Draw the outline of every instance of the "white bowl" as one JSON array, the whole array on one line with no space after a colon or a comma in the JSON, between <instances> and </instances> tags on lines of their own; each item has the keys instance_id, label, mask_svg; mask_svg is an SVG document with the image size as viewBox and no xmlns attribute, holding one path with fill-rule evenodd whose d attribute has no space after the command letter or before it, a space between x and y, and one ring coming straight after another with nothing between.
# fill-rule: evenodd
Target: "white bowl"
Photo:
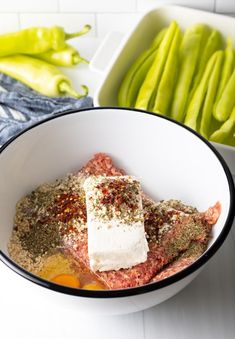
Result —
<instances>
[{"instance_id":1,"label":"white bowl","mask_svg":"<svg viewBox=\"0 0 235 339\"><path fill-rule=\"evenodd\" d=\"M133 62L140 53L148 47L159 30L169 25L172 20L176 20L183 30L195 23L206 23L211 27L217 29L222 33L224 37L230 36L235 47L235 18L223 15L183 7L173 6L166 6L156 9L154 9L144 14L132 30L124 37L117 32L113 32L109 35L106 38L91 61L90 65L92 69L103 73L101 83L94 96L94 106L117 106L117 95L122 79ZM232 173L235 177L235 147L214 143L213 144L224 158L229 166Z\"/></svg>"},{"instance_id":2,"label":"white bowl","mask_svg":"<svg viewBox=\"0 0 235 339\"><path fill-rule=\"evenodd\" d=\"M65 307L73 308L77 311L104 314L117 314L138 311L155 305L167 299L177 293L191 281L222 244L230 229L234 215L234 184L230 173L224 161L214 148L195 133L177 123L157 115L134 110L111 108L94 108L58 116L37 124L10 141L1 149L0 158L0 259L16 273L14 277L16 282L15 286L25 286L19 290L19 294L40 303L45 301ZM95 152L105 152L113 157L117 165L125 169L127 173L132 174L140 178L145 192L155 199L166 199L171 198L180 199L196 207L201 211L205 210L219 200L222 206L222 214L213 229L213 236L210 242L208 250L191 266L169 278L159 282L136 288L110 291L88 291L59 286L39 278L27 272L10 260L7 250L7 245L12 229L16 202L24 195L46 181L51 181L63 176L67 173L79 169Z\"/></svg>"}]
</instances>

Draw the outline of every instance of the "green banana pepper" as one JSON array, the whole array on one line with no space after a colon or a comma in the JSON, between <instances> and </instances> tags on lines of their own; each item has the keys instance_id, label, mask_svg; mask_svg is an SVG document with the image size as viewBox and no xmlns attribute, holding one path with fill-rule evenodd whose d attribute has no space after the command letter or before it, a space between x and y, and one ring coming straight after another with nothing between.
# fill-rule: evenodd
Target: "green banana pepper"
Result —
<instances>
[{"instance_id":1,"label":"green banana pepper","mask_svg":"<svg viewBox=\"0 0 235 339\"><path fill-rule=\"evenodd\" d=\"M151 65L154 60L159 46L162 41L167 30L166 27L159 32L151 45L149 49L145 50L142 54L141 53L131 66L122 81L118 94L118 105L124 107L134 107L137 95L140 87Z\"/></svg>"},{"instance_id":2,"label":"green banana pepper","mask_svg":"<svg viewBox=\"0 0 235 339\"><path fill-rule=\"evenodd\" d=\"M235 123L235 107L233 107L232 112L229 118L223 123L221 127L210 136L210 140L214 142L223 143L225 143L226 138L234 131Z\"/></svg>"},{"instance_id":3,"label":"green banana pepper","mask_svg":"<svg viewBox=\"0 0 235 339\"><path fill-rule=\"evenodd\" d=\"M217 104L216 108L216 112L215 116L216 118L219 122L223 122L227 120L230 115L235 104L234 89L235 91L235 70L233 70L233 72L228 80L226 85Z\"/></svg>"},{"instance_id":4,"label":"green banana pepper","mask_svg":"<svg viewBox=\"0 0 235 339\"><path fill-rule=\"evenodd\" d=\"M207 39L206 44L204 40L205 46L202 42L201 47L200 55L201 55L199 63L193 81L192 89L191 89L188 102L190 102L202 78L206 68L207 64L211 57L214 53L222 48L223 44L222 36L221 35L219 31L215 30L213 30Z\"/></svg>"},{"instance_id":5,"label":"green banana pepper","mask_svg":"<svg viewBox=\"0 0 235 339\"><path fill-rule=\"evenodd\" d=\"M72 88L70 80L58 69L54 66L46 62L29 56L23 55L13 55L15 56L4 57L0 58L0 71L20 81L36 91L44 95L53 97L56 96L72 96L76 98L80 98L86 96L88 93L88 89L86 86L82 85L84 92L83 94L79 94Z\"/></svg>"},{"instance_id":6,"label":"green banana pepper","mask_svg":"<svg viewBox=\"0 0 235 339\"><path fill-rule=\"evenodd\" d=\"M86 33L91 29L91 25L85 25L83 29L79 32L73 33L66 33L63 28L58 26L54 26L49 28L45 27L32 28L24 29L20 31L8 34L0 35L0 57L16 54L34 54L32 55L43 53L49 50L53 50L57 51L66 47L66 40L76 37L80 36Z\"/></svg>"},{"instance_id":7,"label":"green banana pepper","mask_svg":"<svg viewBox=\"0 0 235 339\"><path fill-rule=\"evenodd\" d=\"M204 102L207 90L209 81L215 65L216 61L218 57L218 53L214 53L209 60L206 66L206 68L201 80L198 85L188 106L186 111L186 115L184 123L187 126L195 130L197 130L198 120L198 118Z\"/></svg>"},{"instance_id":8,"label":"green banana pepper","mask_svg":"<svg viewBox=\"0 0 235 339\"><path fill-rule=\"evenodd\" d=\"M210 129L212 128L212 123L213 119L212 115L213 109L213 105L215 100L216 94L220 81L222 68L223 66L224 55L224 51L218 51L214 53L217 57L213 70L212 70L210 78L208 82L208 86L202 109L200 127L199 131L201 135L202 135L206 138L208 138L210 133Z\"/></svg>"},{"instance_id":9,"label":"green banana pepper","mask_svg":"<svg viewBox=\"0 0 235 339\"><path fill-rule=\"evenodd\" d=\"M174 20L168 28L160 45L158 51L154 60L146 75L146 76L139 90L135 104L135 108L144 109L151 109L151 102L154 101L155 95L157 91L161 78L165 65L170 48L173 39L178 26L178 25Z\"/></svg>"},{"instance_id":10,"label":"green banana pepper","mask_svg":"<svg viewBox=\"0 0 235 339\"><path fill-rule=\"evenodd\" d=\"M179 122L183 122L185 117L185 112L187 105L188 96L190 92L190 89L195 72L196 67L200 57L199 54L202 41L204 41L208 30L208 26L201 24L195 24L187 29L185 33L180 47L179 56L179 72L174 93L171 110L171 117Z\"/></svg>"},{"instance_id":11,"label":"green banana pepper","mask_svg":"<svg viewBox=\"0 0 235 339\"><path fill-rule=\"evenodd\" d=\"M181 30L177 27L172 41L163 72L160 81L156 94L154 105L152 111L156 113L164 115L168 115L168 110L170 106L173 94L175 83L178 65L179 53L179 48L181 41Z\"/></svg>"},{"instance_id":12,"label":"green banana pepper","mask_svg":"<svg viewBox=\"0 0 235 339\"><path fill-rule=\"evenodd\" d=\"M225 51L224 60L221 77L220 81L216 95L216 99L214 104L213 111L214 118L220 121L220 115L217 116L218 113L217 108L218 103L229 80L232 73L233 73L235 56L234 54L232 40L229 38L227 38L226 43L226 47Z\"/></svg>"},{"instance_id":13,"label":"green banana pepper","mask_svg":"<svg viewBox=\"0 0 235 339\"><path fill-rule=\"evenodd\" d=\"M82 58L77 50L72 46L68 44L67 43L63 49L58 51L50 50L46 52L39 54L35 56L40 59L48 62L54 65L59 66L68 67L76 65L80 63L84 63L88 64L89 63L86 59Z\"/></svg>"}]
</instances>

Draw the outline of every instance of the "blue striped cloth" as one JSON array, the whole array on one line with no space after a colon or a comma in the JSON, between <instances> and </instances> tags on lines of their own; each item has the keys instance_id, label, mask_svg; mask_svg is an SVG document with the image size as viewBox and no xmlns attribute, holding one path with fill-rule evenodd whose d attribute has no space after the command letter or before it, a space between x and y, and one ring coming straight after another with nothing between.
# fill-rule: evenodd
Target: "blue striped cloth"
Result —
<instances>
[{"instance_id":1,"label":"blue striped cloth","mask_svg":"<svg viewBox=\"0 0 235 339\"><path fill-rule=\"evenodd\" d=\"M78 110L87 107L92 107L93 105L92 97L87 97L78 99L67 97L55 97L53 98L44 96L38 93L16 80L4 74L0 73L0 146L2 145L13 136L21 131L37 122L47 118L49 116L64 112L71 110Z\"/></svg>"}]
</instances>

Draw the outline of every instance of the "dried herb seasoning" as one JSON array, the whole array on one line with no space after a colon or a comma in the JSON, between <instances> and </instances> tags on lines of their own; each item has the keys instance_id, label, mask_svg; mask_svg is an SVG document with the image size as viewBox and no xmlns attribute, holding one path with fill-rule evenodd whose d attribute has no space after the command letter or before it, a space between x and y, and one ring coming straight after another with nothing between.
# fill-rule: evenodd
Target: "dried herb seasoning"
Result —
<instances>
[{"instance_id":1,"label":"dried herb seasoning","mask_svg":"<svg viewBox=\"0 0 235 339\"><path fill-rule=\"evenodd\" d=\"M79 228L84 228L86 225L86 213L85 194L82 188L82 179L77 175L68 174L64 179L59 179L52 183L47 183L40 186L19 201L17 205L14 223L14 231L20 242L22 249L28 253L30 258L36 259L52 253L58 248L63 247L63 240L70 237L71 233L75 234Z\"/></svg>"},{"instance_id":2,"label":"dried herb seasoning","mask_svg":"<svg viewBox=\"0 0 235 339\"><path fill-rule=\"evenodd\" d=\"M88 197L94 216L97 220L109 220L113 219L117 220L121 223L132 224L138 222L143 222L142 201L140 191L140 183L132 177L128 176L123 177L93 177L89 182L87 191L93 192L88 194Z\"/></svg>"},{"instance_id":3,"label":"dried herb seasoning","mask_svg":"<svg viewBox=\"0 0 235 339\"><path fill-rule=\"evenodd\" d=\"M21 244L23 249L28 251L32 256L34 258L43 255L47 254L48 255L53 253L55 249L62 245L62 239L60 235L59 230L58 223L43 224L38 222L33 225L32 226L30 231L20 237Z\"/></svg>"}]
</instances>

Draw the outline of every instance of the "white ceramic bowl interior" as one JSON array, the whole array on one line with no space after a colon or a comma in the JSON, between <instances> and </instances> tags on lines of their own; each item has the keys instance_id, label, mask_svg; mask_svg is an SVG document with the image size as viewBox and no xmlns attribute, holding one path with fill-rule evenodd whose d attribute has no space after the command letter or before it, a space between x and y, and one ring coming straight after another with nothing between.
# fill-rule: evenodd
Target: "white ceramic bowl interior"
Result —
<instances>
[{"instance_id":1,"label":"white ceramic bowl interior","mask_svg":"<svg viewBox=\"0 0 235 339\"><path fill-rule=\"evenodd\" d=\"M105 40L91 62L91 68L96 71L102 71L103 75L101 83L94 96L94 102L95 106L117 106L117 95L122 79L133 62L151 43L158 32L164 27L168 26L172 20L176 20L183 30L195 23L206 23L211 27L219 30L225 37L229 36L232 40L235 47L235 36L233 33L235 30L235 19L231 17L193 9L175 6L167 6L152 10L143 15L143 16L136 25L124 38L114 32ZM214 143L215 146L225 159L230 168L231 172L235 177L235 147Z\"/></svg>"},{"instance_id":2,"label":"white ceramic bowl interior","mask_svg":"<svg viewBox=\"0 0 235 339\"><path fill-rule=\"evenodd\" d=\"M186 128L176 123L155 115L137 111L111 108L96 108L62 115L39 124L28 130L7 144L0 154L0 258L10 267L19 274L13 274L17 286L22 286L20 294L40 300L43 296L45 300L57 303L61 306L73 307L77 310L109 314L126 313L140 310L157 304L175 294L191 281L201 268L220 246L225 238L231 226L233 217L232 205L234 197L234 190L232 178L223 160L221 160L211 146ZM143 190L156 200L174 198L197 207L202 212L217 201L221 201L222 209L221 215L213 230L213 236L206 254L184 271L160 283L148 285L139 288L116 291L99 292L77 290L63 287L59 288L55 285L39 279L27 273L9 260L7 250L7 244L12 230L16 201L42 183L54 180L72 171L76 171L92 157L95 152L104 152L112 156L117 165L123 168L127 173L137 176L142 182Z\"/></svg>"}]
</instances>

